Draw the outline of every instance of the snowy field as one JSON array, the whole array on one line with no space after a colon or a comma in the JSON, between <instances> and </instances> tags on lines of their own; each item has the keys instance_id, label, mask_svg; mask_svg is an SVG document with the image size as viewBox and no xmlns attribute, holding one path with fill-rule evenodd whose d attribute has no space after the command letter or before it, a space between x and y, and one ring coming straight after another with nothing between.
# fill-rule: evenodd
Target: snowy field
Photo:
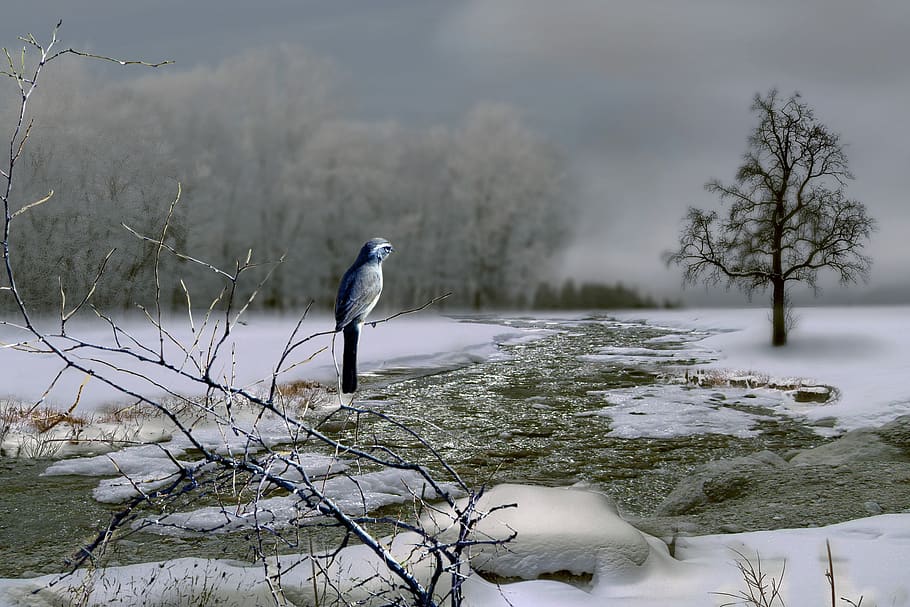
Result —
<instances>
[{"instance_id":1,"label":"snowy field","mask_svg":"<svg viewBox=\"0 0 910 607\"><path fill-rule=\"evenodd\" d=\"M409 316L396 322L365 326L358 353L361 373L393 369L443 368L485 360L497 355L496 343L518 332L500 325L460 322L431 314ZM246 322L235 326L230 340L223 346L214 366L213 377L226 383L250 388L267 383L299 319L293 317L252 315ZM11 348L0 348L0 367L3 373L0 397L37 402L62 366L54 355L25 353ZM151 394L160 393L151 382L165 382L174 392L191 395L204 391L200 385L162 372L152 366L140 367L128 359L91 351L80 359L90 367L102 370L127 388ZM303 378L332 383L336 377L332 335L322 335L299 347L281 369L291 369L281 376L282 382ZM196 319L196 334L192 332L185 316L165 319L165 330L184 348L204 357L213 333L219 337L223 326L211 323L203 331ZM102 409L109 405L122 405L122 396L101 382L89 380L84 386L79 406L80 413ZM72 370L66 372L47 396L47 402L59 408L68 408L85 376ZM111 330L102 320L68 324L67 331L85 341L105 346L115 345ZM147 322L130 321L125 325L130 337L154 350L158 348L158 331ZM313 316L305 320L296 338L331 330L335 321L326 316ZM27 332L0 325L0 345L34 340ZM183 361L184 352L165 338L165 353L172 360ZM142 381L131 374L113 372L110 365L146 374L151 381ZM131 340L120 335L121 342L137 351ZM340 363L341 344L340 337L334 351ZM91 358L103 359L109 366L92 362ZM183 367L192 372L192 365L187 362ZM54 325L47 325L50 332L55 331ZM62 340L56 340L59 345L69 345Z\"/></svg>"},{"instance_id":2,"label":"snowy field","mask_svg":"<svg viewBox=\"0 0 910 607\"><path fill-rule=\"evenodd\" d=\"M628 321L643 320L652 325L684 330L684 336L692 330L716 333L693 344L711 361L703 367L727 369L741 374L760 373L779 380L795 378L836 387L840 395L833 404L791 404L794 413L812 420L835 417L837 429L846 430L869 426L876 427L910 412L910 306L882 307L824 307L795 309L797 324L790 334L786 348L775 348L770 345L769 310L760 308L745 309L676 310L618 314L618 318Z\"/></svg>"},{"instance_id":3,"label":"snowy field","mask_svg":"<svg viewBox=\"0 0 910 607\"><path fill-rule=\"evenodd\" d=\"M465 588L467 605L498 607L592 607L606 605L625 607L716 607L734 601L720 594L747 590L736 564L745 556L775 578L783 577L781 595L789 607L830 606L826 541L832 548L838 595L868 607L910 607L910 583L905 574L910 557L910 513L881 515L825 527L677 538L672 558L665 542L639 532L623 520L607 497L589 490L502 485L486 494L483 508L514 502L519 508L501 510L484 521L484 532L496 538L514 529L519 534L506 550L478 550L472 562L478 568L519 581L498 586L472 575ZM799 322L785 350L771 349L766 309L739 309L630 312L615 315L622 322L643 322L672 330L662 343L677 342L705 368L784 379L794 378L836 387L839 398L830 404L783 402L789 413L810 421L833 420L824 427L843 430L880 425L910 411L910 307L882 308L810 308L797 310ZM24 580L0 580L0 605L57 605L62 597L85 592L87 605L152 605L197 604L202 595L210 605L273 605L264 574L281 568L285 597L295 605L315 604L312 562L301 554L253 567L234 562L179 559L162 564L133 565L80 574L49 588L54 576ZM520 339L536 335L496 326L429 318L414 322L406 340L397 340L390 356L388 342L375 339L384 326L364 332L364 369L430 367L497 356L496 338ZM361 547L349 547L332 563L329 573L354 603L384 584L380 579L362 585L357 583L383 567ZM29 398L30 380L57 372L51 360L41 369L0 358L5 389ZM377 504L407 500L409 479L393 475L376 475L368 479ZM48 473L97 474L101 459L64 460ZM267 358L253 355L268 347L246 343L237 348L262 365L245 382L270 372ZM414 537L404 532L389 542L393 554L410 556ZM536 577L560 571L591 575L590 580L573 584ZM270 348L286 339L286 323L273 332L250 330ZM675 356L640 350L605 349L598 357ZM318 378L335 376L331 358L316 360L306 368ZM618 428L627 428L642 416L620 409L611 412ZM115 502L123 486L99 485L99 497ZM672 385L650 397L656 402L675 398ZM702 403L693 402L690 426L698 425ZM314 460L314 468L344 466L344 461ZM650 418L675 415L669 407L651 409ZM143 466L149 461L124 456L123 467ZM709 427L728 427L730 419L707 420ZM98 393L88 399L100 407L109 396ZM426 570L420 559L411 559L417 575ZM352 489L337 487L337 500ZM621 400L621 393L604 396Z\"/></svg>"}]
</instances>

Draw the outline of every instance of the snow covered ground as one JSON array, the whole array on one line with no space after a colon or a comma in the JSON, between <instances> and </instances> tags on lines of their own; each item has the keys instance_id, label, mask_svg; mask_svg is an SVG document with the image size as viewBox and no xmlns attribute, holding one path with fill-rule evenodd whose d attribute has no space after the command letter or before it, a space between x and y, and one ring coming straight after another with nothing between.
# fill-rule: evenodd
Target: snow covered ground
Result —
<instances>
[{"instance_id":1,"label":"snow covered ground","mask_svg":"<svg viewBox=\"0 0 910 607\"><path fill-rule=\"evenodd\" d=\"M679 329L683 339L690 339L692 330L715 333L688 346L695 347L712 360L701 367L725 369L746 375L753 372L779 379L797 378L836 387L840 395L833 404L789 403L792 412L812 420L835 417L837 429L846 430L869 426L878 426L910 412L910 306L889 306L885 307L831 307L799 308L795 310L797 324L790 334L787 347L777 349L770 345L770 325L768 309L718 309L633 312L618 314L618 318L627 321L642 320L651 325Z\"/></svg>"},{"instance_id":2,"label":"snow covered ground","mask_svg":"<svg viewBox=\"0 0 910 607\"><path fill-rule=\"evenodd\" d=\"M910 557L910 513L881 515L826 527L677 538L673 557L662 540L642 534L622 520L608 498L592 491L505 485L487 492L483 508L515 502L519 507L497 511L483 531L493 536L513 529L519 534L508 550L484 550L474 566L521 580L499 586L472 575L465 589L466 604L482 607L591 607L609 605L624 607L697 607L727 605L734 599L717 593L736 594L747 589L736 563L745 557L781 582L781 597L791 607L830 605L825 542L830 542L838 594L866 607L910 607L910 582L905 574ZM787 403L792 413L815 421L832 417L837 430L880 425L910 410L910 308L810 308L797 310L799 322L785 350L771 348L766 309L653 311L618 314L620 320L671 328L687 351L696 352L701 366L783 378L800 378L837 388L840 394L834 403ZM0 605L51 605L82 591L88 605L153 605L198 604L203 596L210 604L233 605L272 604L266 575L281 567L285 596L296 605L314 604L313 564L306 556L284 557L264 567L233 562L178 559L162 564L132 565L79 574L49 588L53 576L26 580L0 580ZM415 328L414 338L388 361L364 341L365 358L376 368L381 358L402 368L415 363L413 348L420 343L424 357L482 357L495 355L494 336L503 334L503 328L469 323L444 332L445 339L428 338L429 325ZM346 548L328 571L333 580L347 589L351 601L362 599L384 582L357 583L383 567L361 546ZM639 398L624 411L619 401L613 428L631 428L642 415L634 409L648 405ZM536 577L557 570L591 575L590 581L574 584ZM389 541L392 552L403 557L411 554L414 537L404 533ZM633 351L604 350L603 357L652 357L647 349ZM405 496L392 478L376 492ZM24 390L28 385L4 373L4 379ZM418 558L412 564L418 575L427 573ZM708 427L724 427L728 420L708 420ZM694 427L704 419L696 413L688 423ZM661 409L652 409L648 416L659 420ZM656 343L676 343L672 335Z\"/></svg>"},{"instance_id":3,"label":"snow covered ground","mask_svg":"<svg viewBox=\"0 0 910 607\"><path fill-rule=\"evenodd\" d=\"M433 314L419 314L405 317L396 322L364 326L358 356L361 375L389 369L442 368L488 359L498 354L497 342L518 335L518 331L496 324L465 323ZM298 319L290 316L250 315L244 323L235 325L232 338L222 348L213 370L213 377L236 386L251 387L268 381ZM29 334L9 326L0 326L0 397L34 402L41 398L51 380L63 366L53 354L35 354L1 346L34 339ZM84 364L102 371L127 388L148 394L163 393L153 383L164 384L176 393L190 395L204 392L201 385L149 365L140 365L123 356L115 357L99 351L76 352ZM282 375L282 382L302 378L331 382L337 377L332 356L332 334L316 338L298 348L282 368L291 370ZM207 350L213 330L219 338L223 325L216 327L211 322L205 332L200 331L200 320L196 319L197 333L193 334L185 316L165 319L166 331L186 349L199 356ZM78 411L83 414L113 404L122 404L123 396L97 380L89 379L82 390ZM48 394L46 402L58 408L68 409L86 376L82 373L69 369ZM115 346L110 326L99 320L67 324L68 335L77 335L84 341L105 346ZM141 319L127 320L124 327L135 340L156 351L160 344L157 329ZM335 321L325 316L312 316L303 323L296 339L332 329ZM182 351L165 338L165 355L192 373L193 367ZM138 351L128 338L120 335L121 343ZM132 374L141 371L152 381L143 381ZM339 362L341 342L335 345ZM71 345L62 340L55 340L63 346ZM103 360L110 364L101 364L90 359ZM54 326L48 322L49 331L54 332ZM113 366L127 370L118 373Z\"/></svg>"}]
</instances>

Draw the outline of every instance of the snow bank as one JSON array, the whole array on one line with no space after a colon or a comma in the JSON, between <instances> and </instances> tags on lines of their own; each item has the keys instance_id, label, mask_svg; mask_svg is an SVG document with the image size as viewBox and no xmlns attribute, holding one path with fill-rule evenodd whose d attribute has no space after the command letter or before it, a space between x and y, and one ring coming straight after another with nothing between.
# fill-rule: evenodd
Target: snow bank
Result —
<instances>
[{"instance_id":1,"label":"snow bank","mask_svg":"<svg viewBox=\"0 0 910 607\"><path fill-rule=\"evenodd\" d=\"M477 512L487 515L476 525L476 537L505 542L501 545L482 545L471 550L471 566L477 570L490 572L500 576L534 579L544 574L565 571L578 575L593 574L602 579L620 577L626 572L641 566L648 557L649 547L642 534L622 519L612 501L605 495L592 491L507 484L497 486L486 492L477 503ZM451 527L454 516L451 509L447 508L430 514L423 521L427 528L442 532L442 538L452 541L458 538L458 528ZM461 500L457 504L463 508L467 500Z\"/></svg>"},{"instance_id":2,"label":"snow bank","mask_svg":"<svg viewBox=\"0 0 910 607\"><path fill-rule=\"evenodd\" d=\"M778 378L804 378L810 383L830 385L838 388L839 398L833 403L788 403L786 411L814 421L833 417L839 430L882 425L910 411L910 337L910 306L888 307L823 307L794 309L797 325L790 333L787 347L775 348L770 345L770 323L766 309L659 310L616 314L623 321L637 321L679 332L682 338L688 338L693 330L714 333L696 343L700 347L715 352L717 360L701 367L760 372Z\"/></svg>"},{"instance_id":3,"label":"snow bank","mask_svg":"<svg viewBox=\"0 0 910 607\"><path fill-rule=\"evenodd\" d=\"M488 359L499 355L498 342L521 335L522 330L478 322L462 322L442 316L420 314L373 326L365 326L359 349L359 364L362 374L397 368L444 368ZM298 318L252 314L236 326L231 340L225 344L214 368L213 377L236 386L254 386L269 379ZM29 353L10 348L0 348L0 368L3 372L0 396L31 403L39 400L53 377L64 367L54 355ZM192 395L204 393L204 387L183 377L164 373L153 365L139 363L128 357L92 351L92 356L107 361L109 365L90 362L87 350L75 353L85 357L81 362L128 388L149 395L162 395L161 384L177 394ZM123 403L123 396L98 380L69 369L48 394L47 403L57 408L66 409L75 402L80 385L87 380L75 414L99 410L113 403ZM314 339L295 351L283 368L296 367L282 378L286 381L304 378L332 383L337 376L332 355L332 334ZM68 323L68 332L85 341L107 346L115 345L109 326L103 322L84 321ZM196 356L208 346L208 336L199 339L191 333L185 318L177 317L165 321L168 332ZM141 318L124 321L125 329L138 341L157 351L159 333ZM327 317L314 316L304 322L298 339L310 334L333 329L334 321ZM30 338L27 334L8 326L0 326L0 345L19 342ZM184 361L186 353L165 338L166 355L173 361ZM122 344L135 348L129 339L121 336ZM141 380L134 372L144 373L151 381ZM192 373L192 362L185 362L184 368ZM116 372L110 365L123 369ZM325 349L310 360L311 355Z\"/></svg>"},{"instance_id":4,"label":"snow bank","mask_svg":"<svg viewBox=\"0 0 910 607\"><path fill-rule=\"evenodd\" d=\"M760 558L764 568L776 575L785 567L783 599L789 605L826 605L830 603L830 589L824 576L827 566L826 539L831 544L838 597L846 597L856 602L863 596L863 605L893 606L897 607L910 605L910 584L904 572L910 557L910 514L887 514L818 528L755 532L739 534L678 538L676 555L684 562L712 563L725 578L714 590L733 593L744 587L733 569L733 559L740 559L732 550L740 552L756 564ZM727 566L718 561L727 554Z\"/></svg>"},{"instance_id":5,"label":"snow bank","mask_svg":"<svg viewBox=\"0 0 910 607\"><path fill-rule=\"evenodd\" d=\"M171 439L171 433L159 425L136 422L108 422L61 417L66 421L60 421L47 430L39 431L29 417L17 414L8 416L14 419L0 436L0 457L24 457L29 458L87 456L110 452L128 445L139 443L153 443ZM9 407L19 409L17 405L6 403ZM0 402L0 417L4 413Z\"/></svg>"},{"instance_id":6,"label":"snow bank","mask_svg":"<svg viewBox=\"0 0 910 607\"><path fill-rule=\"evenodd\" d=\"M551 571L594 572L589 588L548 579L531 579L496 585L472 573L464 587L466 605L477 607L667 607L702 607L729 603L730 599L713 593L735 593L747 589L735 564L741 554L776 578L782 576L782 595L787 605L825 605L830 592L824 575L827 568L826 539L833 549L837 594L867 605L905 607L910 604L910 584L902 572L910 557L910 514L879 516L820 528L770 531L676 539L674 559L663 542L634 530L620 518L606 497L586 490L506 485L492 488L482 500L482 509L515 503L518 507L496 510L482 524L477 537L499 537L514 530L517 535L507 547L472 549L470 565L507 576L534 578ZM235 606L272 603L272 595L266 579L280 576L284 598L296 605L329 603L335 588L351 603L373 605L389 603L395 582L378 558L365 546L351 546L331 558L288 555L254 566L224 561L188 559L85 571L59 581L55 575L25 580L0 580L0 606L53 605L84 599L85 606L212 604ZM431 558L414 533L401 533L382 542L424 585L429 581ZM324 575L313 580L314 572L322 570Z\"/></svg>"}]
</instances>

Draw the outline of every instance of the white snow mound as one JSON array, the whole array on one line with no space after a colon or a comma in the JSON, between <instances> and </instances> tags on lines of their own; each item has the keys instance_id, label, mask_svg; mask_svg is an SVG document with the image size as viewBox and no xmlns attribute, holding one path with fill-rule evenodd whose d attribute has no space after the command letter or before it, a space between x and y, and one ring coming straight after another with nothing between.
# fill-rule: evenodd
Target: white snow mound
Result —
<instances>
[{"instance_id":1,"label":"white snow mound","mask_svg":"<svg viewBox=\"0 0 910 607\"><path fill-rule=\"evenodd\" d=\"M535 579L543 574L567 571L577 575L594 574L597 579L612 578L641 566L649 556L650 548L642 534L620 517L614 504L606 495L592 491L511 484L503 484L488 490L477 503L478 513L489 513L476 526L475 539L506 540L515 534L512 539L501 545L480 545L471 550L471 568L502 576ZM425 519L424 524L454 538L458 531L448 514L435 513ZM467 501L461 500L457 504L462 508Z\"/></svg>"}]
</instances>

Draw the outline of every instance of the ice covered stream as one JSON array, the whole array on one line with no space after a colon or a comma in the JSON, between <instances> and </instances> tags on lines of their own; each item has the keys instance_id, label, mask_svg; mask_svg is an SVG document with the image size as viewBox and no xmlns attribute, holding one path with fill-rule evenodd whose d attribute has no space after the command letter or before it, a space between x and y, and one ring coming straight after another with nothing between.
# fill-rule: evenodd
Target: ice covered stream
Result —
<instances>
[{"instance_id":1,"label":"ice covered stream","mask_svg":"<svg viewBox=\"0 0 910 607\"><path fill-rule=\"evenodd\" d=\"M547 319L524 316L402 320L365 333L361 403L409 424L427 438L469 482L489 485L508 482L561 486L580 484L608 492L627 514L642 515L654 508L685 473L704 461L766 449L783 450L811 446L822 438L788 409L793 400L784 391L761 388L698 385L683 381L692 368L717 362L718 352L700 344L711 332L616 320L604 316L556 315ZM55 530L52 545L8 562L9 573L55 570L46 553L59 553L58 545L82 542L92 524L105 518L109 509L133 494L132 483L116 477L120 469L147 491L167 482L168 457L159 446L136 446L111 454L6 469L5 475L16 475L16 494L3 496L4 520L15 520L16 513L77 508L74 518L85 522ZM196 541L172 530L176 521L202 531L244 529L244 520L204 504L162 520L162 526L148 528L163 539L129 541L121 557L128 562L186 552L186 542L195 542L199 556L224 553L225 543L210 533ZM366 502L371 509L407 499L407 479L389 478L377 485ZM387 437L399 451L420 458L421 446L397 435L381 421L362 420L356 431ZM243 328L251 350L264 352L280 324L271 318L259 325L254 321ZM103 477L78 500L54 491L73 475ZM324 357L302 371L323 380L331 380L332 361ZM178 436L160 443L173 455L191 461L185 442ZM314 453L312 470L343 471L345 464ZM214 446L225 439L223 431L199 429L201 438ZM270 444L289 440L280 427L264 426ZM292 510L275 497L274 516L292 519ZM25 529L7 531L12 546L24 540ZM46 469L45 474L31 483L32 476ZM376 485L369 475L361 483ZM245 557L240 547L233 556Z\"/></svg>"}]
</instances>

